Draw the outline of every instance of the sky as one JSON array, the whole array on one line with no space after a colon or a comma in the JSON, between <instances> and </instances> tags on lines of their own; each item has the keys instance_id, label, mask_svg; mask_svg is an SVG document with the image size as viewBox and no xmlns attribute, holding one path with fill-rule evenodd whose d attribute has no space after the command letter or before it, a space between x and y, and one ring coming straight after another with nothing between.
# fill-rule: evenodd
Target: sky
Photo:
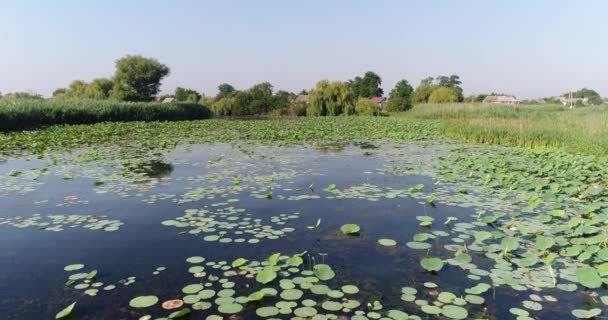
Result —
<instances>
[{"instance_id":1,"label":"sky","mask_svg":"<svg viewBox=\"0 0 608 320\"><path fill-rule=\"evenodd\" d=\"M593 88L603 96L608 96L608 22L608 0L342 0L103 0L0 0L0 92L30 91L49 96L55 88L66 87L75 79L89 81L95 78L113 76L115 60L127 54L138 54L155 58L170 67L171 73L163 82L162 93L170 93L178 86L195 89L207 95L216 95L218 83L230 83L238 89L245 89L256 83L268 81L278 90L298 91L314 87L318 79L347 80L371 70L382 76L384 92L388 93L398 80L405 79L416 87L423 77L456 74L461 77L465 95L495 92L513 94L520 98L554 96L583 87Z\"/></svg>"}]
</instances>

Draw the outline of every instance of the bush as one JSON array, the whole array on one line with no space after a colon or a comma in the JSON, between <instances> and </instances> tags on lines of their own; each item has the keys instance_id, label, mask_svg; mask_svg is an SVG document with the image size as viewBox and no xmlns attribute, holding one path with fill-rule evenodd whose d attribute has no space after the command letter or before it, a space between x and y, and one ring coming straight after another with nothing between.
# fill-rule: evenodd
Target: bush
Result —
<instances>
[{"instance_id":1,"label":"bush","mask_svg":"<svg viewBox=\"0 0 608 320\"><path fill-rule=\"evenodd\" d=\"M357 101L355 108L355 110L356 114L360 115L371 116L375 116L379 115L380 111L378 105L377 105L369 99L368 98L360 97Z\"/></svg>"},{"instance_id":2,"label":"bush","mask_svg":"<svg viewBox=\"0 0 608 320\"><path fill-rule=\"evenodd\" d=\"M7 131L26 129L49 125L68 124L89 124L103 122L150 121L166 121L204 119L209 118L211 113L207 107L199 104L187 103L164 104L158 103L138 103L101 100L59 99L43 100L21 99L0 99L0 130Z\"/></svg>"},{"instance_id":3,"label":"bush","mask_svg":"<svg viewBox=\"0 0 608 320\"><path fill-rule=\"evenodd\" d=\"M431 95L436 88L434 85L420 84L414 91L411 97L411 99L412 103L416 104L421 103L428 103Z\"/></svg>"},{"instance_id":4,"label":"bush","mask_svg":"<svg viewBox=\"0 0 608 320\"><path fill-rule=\"evenodd\" d=\"M434 90L430 96L428 100L429 103L453 103L459 101L459 93L455 89L451 88L443 87L439 87Z\"/></svg>"},{"instance_id":5,"label":"bush","mask_svg":"<svg viewBox=\"0 0 608 320\"><path fill-rule=\"evenodd\" d=\"M214 115L220 116L224 116L231 115L232 113L233 98L231 97L225 97L213 102L211 105L211 110Z\"/></svg>"}]
</instances>

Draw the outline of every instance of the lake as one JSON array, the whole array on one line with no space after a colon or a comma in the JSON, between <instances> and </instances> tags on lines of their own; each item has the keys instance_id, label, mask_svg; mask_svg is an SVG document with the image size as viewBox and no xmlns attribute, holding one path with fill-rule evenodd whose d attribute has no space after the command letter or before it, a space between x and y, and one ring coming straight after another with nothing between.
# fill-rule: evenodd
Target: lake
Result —
<instances>
[{"instance_id":1,"label":"lake","mask_svg":"<svg viewBox=\"0 0 608 320\"><path fill-rule=\"evenodd\" d=\"M315 319L569 319L573 309L603 308L599 299L603 288L592 292L576 285L572 271L578 262L560 256L552 269L540 261L544 254L526 254L535 250L533 238L512 234L520 226L542 231L552 226L537 224L534 215L555 209L542 205L522 207L518 192L498 196L472 181L451 176L443 159L459 148L488 148L449 142L392 143L379 141L371 143L306 146L273 146L251 143L181 145L172 150L106 147L48 154L45 158L11 157L0 163L0 312L4 319L53 319L57 313L74 302L71 319L154 319L177 318L183 314L184 319L310 318ZM172 305L162 303L176 298Z\"/></svg>"}]
</instances>

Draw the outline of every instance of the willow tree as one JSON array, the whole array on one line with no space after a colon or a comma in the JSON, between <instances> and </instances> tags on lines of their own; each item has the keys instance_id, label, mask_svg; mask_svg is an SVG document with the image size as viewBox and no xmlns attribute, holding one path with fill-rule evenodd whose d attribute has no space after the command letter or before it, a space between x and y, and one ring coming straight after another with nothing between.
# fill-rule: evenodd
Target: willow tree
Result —
<instances>
[{"instance_id":1,"label":"willow tree","mask_svg":"<svg viewBox=\"0 0 608 320\"><path fill-rule=\"evenodd\" d=\"M315 88L309 92L309 98L307 110L307 116L336 116L344 113L347 114L354 114L354 99L352 91L346 83L339 81L335 81L331 82L327 80L322 80L317 83Z\"/></svg>"}]
</instances>

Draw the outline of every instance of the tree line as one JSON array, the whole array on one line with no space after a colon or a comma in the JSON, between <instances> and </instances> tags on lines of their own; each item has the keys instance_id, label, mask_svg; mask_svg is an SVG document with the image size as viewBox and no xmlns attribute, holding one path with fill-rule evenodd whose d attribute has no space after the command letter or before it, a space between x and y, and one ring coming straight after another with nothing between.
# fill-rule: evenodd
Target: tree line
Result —
<instances>
[{"instance_id":1,"label":"tree line","mask_svg":"<svg viewBox=\"0 0 608 320\"><path fill-rule=\"evenodd\" d=\"M222 116L240 116L264 114L324 116L351 115L357 114L378 115L381 110L371 98L383 96L382 81L380 75L368 70L364 75L345 81L336 81L322 80L317 82L314 88L309 91L303 90L298 94L281 90L275 92L273 85L268 82L258 83L247 89L239 90L227 83L219 84L216 97L208 97L194 89L177 87L171 96L176 102L199 103L209 107L214 114ZM115 61L115 74L110 78L98 78L89 82L75 80L65 88L58 88L53 93L53 99L76 99L109 100L128 102L144 102L157 100L162 80L170 74L170 68L153 58L148 58L138 55L128 55ZM386 112L407 111L415 104L430 103L455 103L465 101L459 75L440 76L424 78L415 89L405 79L398 81L388 95L388 99L383 107ZM575 92L575 97L593 97L602 101L597 92L586 88ZM25 93L14 93L5 96L14 98L43 99L40 95ZM487 95L466 98L471 102L481 102Z\"/></svg>"}]
</instances>

